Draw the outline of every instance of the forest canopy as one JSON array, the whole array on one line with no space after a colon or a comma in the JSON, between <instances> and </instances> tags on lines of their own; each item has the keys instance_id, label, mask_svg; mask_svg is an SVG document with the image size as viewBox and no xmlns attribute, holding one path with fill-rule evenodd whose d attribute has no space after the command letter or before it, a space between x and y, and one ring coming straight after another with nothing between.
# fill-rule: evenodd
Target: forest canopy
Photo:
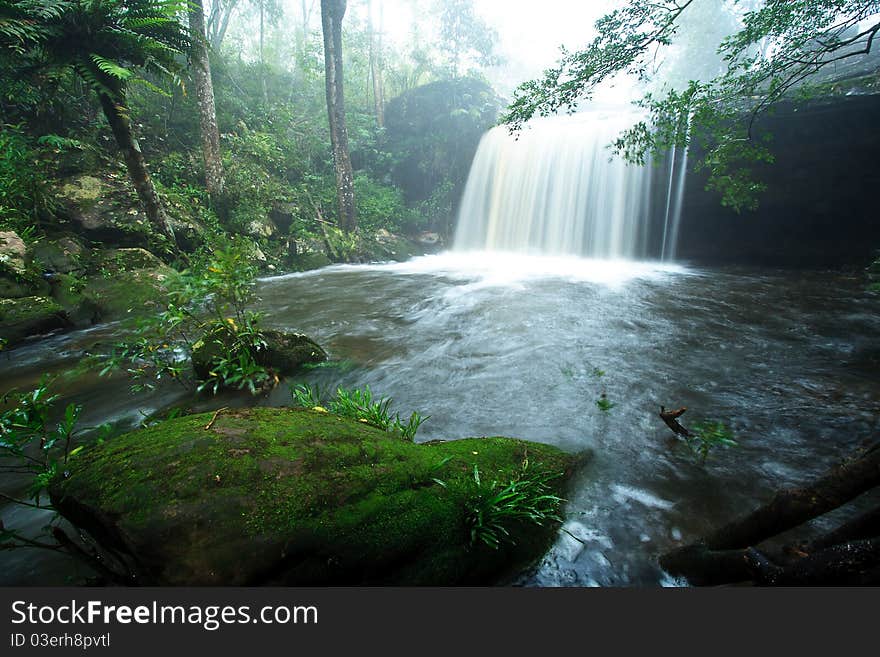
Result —
<instances>
[{"instance_id":1,"label":"forest canopy","mask_svg":"<svg viewBox=\"0 0 880 657\"><path fill-rule=\"evenodd\" d=\"M701 145L703 154L698 164L709 171L709 188L721 193L723 203L738 210L755 207L764 185L752 174L754 165L775 160L769 142L772 136L755 131L756 118L784 98L813 96L826 87L835 67L863 60L876 53L876 37L880 27L880 1L867 0L665 0L649 3L632 0L599 19L594 26L598 34L582 51L564 52L558 64L538 79L521 84L504 119L516 131L533 117L574 110L593 95L596 87L622 73L634 76L651 87L636 103L647 115L615 142L616 152L632 162L644 163L650 155L659 156L673 146ZM704 78L688 77L676 80L665 77L667 67L659 64L670 47L679 41L682 25L699 12L705 12L702 26L730 24L735 27L712 44L698 43L699 48L687 48L705 35L700 30L685 30L684 67L693 74L701 71L700 59L712 54L707 45L720 57L718 70Z\"/></svg>"}]
</instances>

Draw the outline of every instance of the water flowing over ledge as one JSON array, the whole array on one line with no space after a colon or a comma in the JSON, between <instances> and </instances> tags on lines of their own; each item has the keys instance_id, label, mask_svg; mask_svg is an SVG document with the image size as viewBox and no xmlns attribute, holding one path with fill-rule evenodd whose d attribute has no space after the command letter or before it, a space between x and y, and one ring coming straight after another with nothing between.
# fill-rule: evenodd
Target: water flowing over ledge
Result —
<instances>
[{"instance_id":1,"label":"water flowing over ledge","mask_svg":"<svg viewBox=\"0 0 880 657\"><path fill-rule=\"evenodd\" d=\"M496 127L484 136L472 166L462 201L454 246L456 250L494 250L603 258L643 258L655 255L670 259L675 249L676 218L679 214L684 166L675 166L676 155L671 153L662 251L656 254L648 253L653 167L630 165L611 151L609 145L639 119L639 115L625 109L621 111L597 111L533 121L516 137L509 134L507 126Z\"/></svg>"}]
</instances>

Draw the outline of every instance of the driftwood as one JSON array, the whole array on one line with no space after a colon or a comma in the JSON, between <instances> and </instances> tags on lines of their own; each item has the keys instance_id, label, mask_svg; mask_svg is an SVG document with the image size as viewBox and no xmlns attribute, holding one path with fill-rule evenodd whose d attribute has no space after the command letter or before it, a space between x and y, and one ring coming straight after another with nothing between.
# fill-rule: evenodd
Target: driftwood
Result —
<instances>
[{"instance_id":1,"label":"driftwood","mask_svg":"<svg viewBox=\"0 0 880 657\"><path fill-rule=\"evenodd\" d=\"M661 406L659 416L675 434L688 438L693 435L689 430L684 427L678 422L678 418L686 412L688 408L684 407L674 410L667 411L664 406Z\"/></svg>"},{"instance_id":2,"label":"driftwood","mask_svg":"<svg viewBox=\"0 0 880 657\"><path fill-rule=\"evenodd\" d=\"M687 577L693 584L708 585L752 580L759 584L776 585L877 583L880 573L880 509L876 509L844 524L828 534L802 546L788 548L782 557L772 559L754 547L762 542L841 506L880 484L880 445L876 445L854 458L842 463L808 486L781 491L770 502L751 513L722 527L696 543L679 548L661 556L660 563L669 572Z\"/></svg>"}]
</instances>

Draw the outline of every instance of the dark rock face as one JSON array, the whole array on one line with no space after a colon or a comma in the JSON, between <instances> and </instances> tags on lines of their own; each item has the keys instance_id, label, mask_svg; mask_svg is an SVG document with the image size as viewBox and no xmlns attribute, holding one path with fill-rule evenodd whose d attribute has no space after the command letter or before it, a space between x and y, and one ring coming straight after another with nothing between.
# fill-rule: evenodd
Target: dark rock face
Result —
<instances>
[{"instance_id":1,"label":"dark rock face","mask_svg":"<svg viewBox=\"0 0 880 657\"><path fill-rule=\"evenodd\" d=\"M844 265L865 266L880 247L880 223L874 191L880 187L880 95L865 95L815 101L802 105L786 105L761 119L757 128L775 135L770 147L777 159L775 164L756 169L758 175L768 186L757 211L738 214L721 206L717 194L704 191L706 174L691 171L687 181L678 249L678 259L710 264L734 263L751 265L828 267ZM655 217L654 225L662 232L662 218ZM663 207L664 203L654 202L654 207Z\"/></svg>"},{"instance_id":2,"label":"dark rock face","mask_svg":"<svg viewBox=\"0 0 880 657\"><path fill-rule=\"evenodd\" d=\"M28 337L44 334L60 328L70 327L70 322L63 308L53 300L44 296L0 299L0 336L6 345L12 345Z\"/></svg>"},{"instance_id":3,"label":"dark rock face","mask_svg":"<svg viewBox=\"0 0 880 657\"><path fill-rule=\"evenodd\" d=\"M477 467L487 480L508 481L522 473L526 460L530 471L560 476L552 480L553 491L563 497L566 479L580 460L551 446L506 438L483 438L418 445L359 422L316 411L255 408L176 418L84 450L70 462L70 477L54 481L49 489L53 504L68 520L88 531L102 547L118 556L107 561L123 569L134 583L166 585L379 585L443 585L492 582L540 558L556 534L558 523L509 525L515 543L496 550L472 543L467 520L477 490L473 474Z\"/></svg>"},{"instance_id":4,"label":"dark rock face","mask_svg":"<svg viewBox=\"0 0 880 657\"><path fill-rule=\"evenodd\" d=\"M398 163L392 172L393 179L402 187L409 201L420 201L428 198L445 178L450 177L455 185L461 185L466 180L471 162L483 133L494 125L501 104L489 86L480 80L466 79L435 82L415 88L393 99L387 105L385 117L389 150L395 154Z\"/></svg>"}]
</instances>

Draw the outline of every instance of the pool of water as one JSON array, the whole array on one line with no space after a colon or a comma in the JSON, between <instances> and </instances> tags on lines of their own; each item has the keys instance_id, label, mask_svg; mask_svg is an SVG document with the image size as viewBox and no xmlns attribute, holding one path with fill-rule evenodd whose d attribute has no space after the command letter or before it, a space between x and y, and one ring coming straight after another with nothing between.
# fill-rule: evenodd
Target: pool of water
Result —
<instances>
[{"instance_id":1,"label":"pool of water","mask_svg":"<svg viewBox=\"0 0 880 657\"><path fill-rule=\"evenodd\" d=\"M307 333L324 346L340 366L317 369L296 378L329 387L369 385L375 393L391 397L402 416L416 409L431 418L421 427L417 440L506 435L554 444L568 451L593 450L594 458L577 477L569 497L563 533L539 565L516 581L526 585L674 585L656 565L657 554L689 541L768 499L775 489L800 483L818 474L876 433L880 419L880 321L877 296L864 291L863 277L842 273L708 269L676 265L469 253L428 256L400 264L343 266L261 280L258 305L268 326ZM122 329L104 326L33 342L6 355L1 389L33 382L41 371L67 369L88 351L98 351ZM185 393L169 387L136 396L126 395L120 381L85 377L64 391L87 406L86 421L135 425L144 414L183 398ZM681 420L686 426L700 420L722 421L731 428L740 446L712 453L705 465L692 458L658 417L659 406L689 408ZM0 553L5 583L58 583L70 574L55 555L29 555ZM288 404L287 382L258 403ZM39 522L6 506L7 524ZM595 403L604 394L614 407L604 412Z\"/></svg>"}]
</instances>

